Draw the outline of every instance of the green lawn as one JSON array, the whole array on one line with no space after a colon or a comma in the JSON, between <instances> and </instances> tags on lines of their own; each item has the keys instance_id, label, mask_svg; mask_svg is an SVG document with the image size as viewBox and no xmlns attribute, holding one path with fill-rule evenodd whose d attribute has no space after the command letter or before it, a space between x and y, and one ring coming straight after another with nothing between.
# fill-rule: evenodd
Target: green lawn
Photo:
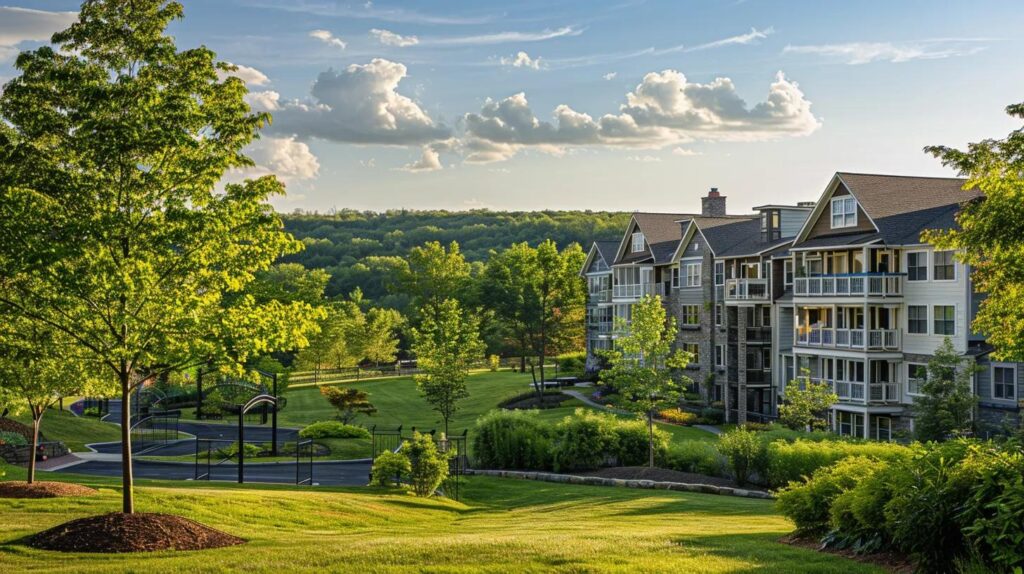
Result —
<instances>
[{"instance_id":1,"label":"green lawn","mask_svg":"<svg viewBox=\"0 0 1024 574\"><path fill-rule=\"evenodd\" d=\"M775 512L770 501L687 493L567 485L477 477L468 478L462 502L418 499L405 494L372 489L336 489L283 486L271 487L139 481L137 509L144 512L168 512L183 515L248 540L246 545L202 552L169 552L116 555L63 554L32 549L18 541L25 536L77 517L119 510L121 494L111 479L70 477L75 480L102 489L99 496L67 499L25 500L0 499L0 562L6 572L198 572L243 571L251 572L619 572L870 573L881 569L777 542L793 525ZM21 470L4 466L10 477L21 476Z\"/></svg>"},{"instance_id":2,"label":"green lawn","mask_svg":"<svg viewBox=\"0 0 1024 574\"><path fill-rule=\"evenodd\" d=\"M90 443L120 441L120 427L109 423L101 422L95 417L78 417L67 411L60 411L53 409L46 412L41 422L41 431L47 440L63 441L68 448L75 452L88 451L84 444ZM31 417L27 412L11 418L31 426Z\"/></svg>"},{"instance_id":3,"label":"green lawn","mask_svg":"<svg viewBox=\"0 0 1024 574\"><path fill-rule=\"evenodd\" d=\"M717 441L717 435L700 429L656 422L657 427L669 433L673 442L678 442L691 440L710 441ZM552 409L545 409L539 412L540 419L554 423L573 413L578 407L591 408L576 398L563 402L561 407ZM630 414L612 413L621 418L633 418Z\"/></svg>"}]
</instances>

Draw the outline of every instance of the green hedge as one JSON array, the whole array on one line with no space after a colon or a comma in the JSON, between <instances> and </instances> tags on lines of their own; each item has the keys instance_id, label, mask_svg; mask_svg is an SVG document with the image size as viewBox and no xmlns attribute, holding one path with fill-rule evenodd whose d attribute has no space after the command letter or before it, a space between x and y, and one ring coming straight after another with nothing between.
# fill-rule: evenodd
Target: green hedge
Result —
<instances>
[{"instance_id":1,"label":"green hedge","mask_svg":"<svg viewBox=\"0 0 1024 574\"><path fill-rule=\"evenodd\" d=\"M494 469L545 470L551 468L551 426L540 421L536 410L494 410L478 418L473 436L475 464L483 468Z\"/></svg>"},{"instance_id":2,"label":"green hedge","mask_svg":"<svg viewBox=\"0 0 1024 574\"><path fill-rule=\"evenodd\" d=\"M370 434L368 430L362 427L353 425L349 425L336 421L319 421L311 424L302 429L299 433L299 437L312 439L335 438L370 438Z\"/></svg>"},{"instance_id":3,"label":"green hedge","mask_svg":"<svg viewBox=\"0 0 1024 574\"><path fill-rule=\"evenodd\" d=\"M811 475L818 469L850 457L864 457L875 460L890 460L907 457L913 454L913 449L895 443L834 440L810 440L798 439L792 442L776 440L767 444L763 461L765 466L757 469L767 485L773 488L783 487L792 481L799 481Z\"/></svg>"}]
</instances>

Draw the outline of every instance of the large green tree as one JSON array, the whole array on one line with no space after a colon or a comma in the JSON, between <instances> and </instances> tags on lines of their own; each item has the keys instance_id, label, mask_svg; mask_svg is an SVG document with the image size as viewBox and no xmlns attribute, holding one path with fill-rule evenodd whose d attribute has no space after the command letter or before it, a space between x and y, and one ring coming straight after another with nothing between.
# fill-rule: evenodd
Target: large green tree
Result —
<instances>
[{"instance_id":1,"label":"large green tree","mask_svg":"<svg viewBox=\"0 0 1024 574\"><path fill-rule=\"evenodd\" d=\"M163 0L88 0L82 4L77 23L52 37L59 48L45 46L17 57L18 75L6 85L0 98L0 237L0 305L21 318L60 332L113 374L121 393L123 512L134 512L130 435L132 391L169 372L208 363L240 371L250 358L275 350L302 347L318 313L306 302L259 301L243 291L258 272L267 270L275 260L302 247L287 233L267 200L284 189L273 175L222 186L225 171L253 165L243 152L269 117L251 111L243 99L246 87L207 47L179 51L164 29L184 14L180 3Z\"/></svg>"},{"instance_id":2,"label":"large green tree","mask_svg":"<svg viewBox=\"0 0 1024 574\"><path fill-rule=\"evenodd\" d=\"M397 289L412 298L413 305L421 314L425 312L439 312L445 299L455 299L461 303L465 302L471 279L471 267L462 254L458 243L453 241L446 247L435 240L411 249L406 259L407 265L398 271Z\"/></svg>"},{"instance_id":3,"label":"large green tree","mask_svg":"<svg viewBox=\"0 0 1024 574\"><path fill-rule=\"evenodd\" d=\"M646 419L649 433L649 466L654 467L654 415L661 408L677 406L679 396L685 386L692 383L687 377L680 375L679 371L693 358L689 353L671 349L678 333L674 318L668 316L660 298L649 294L632 306L632 321L627 325L624 319L617 318L616 329L624 334L615 341L615 348L604 353L609 365L600 375L601 381L615 388L626 400L618 405Z\"/></svg>"},{"instance_id":4,"label":"large green tree","mask_svg":"<svg viewBox=\"0 0 1024 574\"><path fill-rule=\"evenodd\" d=\"M971 381L974 375L979 369L972 359L961 357L954 348L951 340L947 336L928 363L926 379L921 385L921 396L916 397L913 404L915 437L922 441L941 441L953 437L966 435L971 431L973 410L977 404L977 398L972 391Z\"/></svg>"},{"instance_id":5,"label":"large green tree","mask_svg":"<svg viewBox=\"0 0 1024 574\"><path fill-rule=\"evenodd\" d=\"M1016 129L1003 139L988 139L969 144L965 151L943 146L926 146L925 151L941 159L943 164L955 168L968 179L964 190L979 190L984 197L971 199L965 194L965 201L956 218L958 229L925 232L924 239L934 244L937 249L956 250L958 259L971 267L971 275L976 290L986 294L973 323L974 330L983 334L996 349L994 355L997 359L1009 361L1024 361L1024 129ZM1011 117L1024 120L1024 103L1009 106L1005 109Z\"/></svg>"}]
</instances>

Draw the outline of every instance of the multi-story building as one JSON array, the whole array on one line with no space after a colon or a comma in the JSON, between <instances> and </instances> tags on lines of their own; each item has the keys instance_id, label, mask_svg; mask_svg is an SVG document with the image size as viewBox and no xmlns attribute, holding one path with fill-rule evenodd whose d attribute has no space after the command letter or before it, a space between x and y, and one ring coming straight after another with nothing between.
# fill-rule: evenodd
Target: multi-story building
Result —
<instances>
[{"instance_id":1,"label":"multi-story building","mask_svg":"<svg viewBox=\"0 0 1024 574\"><path fill-rule=\"evenodd\" d=\"M619 243L614 241L595 241L591 247L581 272L587 283L588 293L586 312L586 370L597 370L601 365L597 351L611 349L613 321L612 292L612 269L610 263L614 259Z\"/></svg>"}]
</instances>

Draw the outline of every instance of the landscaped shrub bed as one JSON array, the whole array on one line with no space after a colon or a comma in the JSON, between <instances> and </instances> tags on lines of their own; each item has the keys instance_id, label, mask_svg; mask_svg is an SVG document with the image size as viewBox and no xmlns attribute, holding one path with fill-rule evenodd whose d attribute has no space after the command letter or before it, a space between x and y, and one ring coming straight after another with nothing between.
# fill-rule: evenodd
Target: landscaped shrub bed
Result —
<instances>
[{"instance_id":1,"label":"landscaped shrub bed","mask_svg":"<svg viewBox=\"0 0 1024 574\"><path fill-rule=\"evenodd\" d=\"M826 546L851 549L857 552L896 551L913 557L920 572L947 571L956 566L960 571L1011 572L1024 566L1024 453L1019 442L1000 444L963 439L941 444L929 444L913 450L911 455L884 460L853 456L831 466L821 467L807 480L792 483L778 493L780 510L795 522L802 533L822 537Z\"/></svg>"},{"instance_id":2,"label":"landscaped shrub bed","mask_svg":"<svg viewBox=\"0 0 1024 574\"><path fill-rule=\"evenodd\" d=\"M519 410L515 411L494 410L478 418L473 436L476 465L488 469L515 470L546 470L551 468L551 436L553 429L551 425L541 422L536 411Z\"/></svg>"},{"instance_id":3,"label":"landscaped shrub bed","mask_svg":"<svg viewBox=\"0 0 1024 574\"><path fill-rule=\"evenodd\" d=\"M678 408L661 410L658 414L659 418L669 423L688 426L696 423L698 418L696 414L685 411Z\"/></svg>"},{"instance_id":4,"label":"landscaped shrub bed","mask_svg":"<svg viewBox=\"0 0 1024 574\"><path fill-rule=\"evenodd\" d=\"M368 430L359 426L345 424L337 421L319 421L311 424L302 429L299 433L299 437L313 439L336 438L370 438L370 434Z\"/></svg>"}]
</instances>

